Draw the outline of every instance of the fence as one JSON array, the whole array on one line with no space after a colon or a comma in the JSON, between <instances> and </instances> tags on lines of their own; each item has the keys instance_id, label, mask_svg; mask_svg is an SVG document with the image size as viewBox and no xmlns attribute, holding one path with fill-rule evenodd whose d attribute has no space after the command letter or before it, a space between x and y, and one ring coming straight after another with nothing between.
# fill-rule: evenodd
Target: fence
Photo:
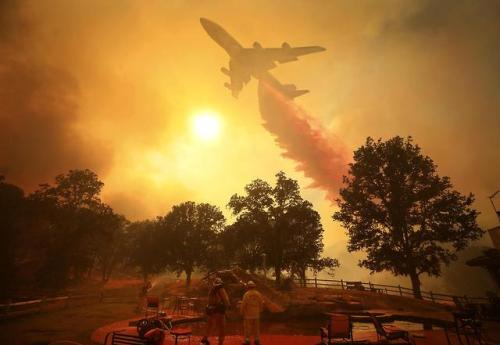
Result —
<instances>
[{"instance_id":1,"label":"fence","mask_svg":"<svg viewBox=\"0 0 500 345\"><path fill-rule=\"evenodd\" d=\"M305 281L305 287L326 288L336 288L344 290L353 290L366 291L386 294L391 295L398 295L404 297L415 297L412 288L403 287L400 285L395 286L393 285L375 284L370 282L350 281L327 279L310 278L305 280ZM465 295L462 296L437 293L430 291L421 291L422 299L438 303L448 302L468 304L473 303L487 303L490 301L485 297L472 297ZM297 279L296 282L304 284L304 282Z\"/></svg>"},{"instance_id":2,"label":"fence","mask_svg":"<svg viewBox=\"0 0 500 345\"><path fill-rule=\"evenodd\" d=\"M80 305L93 302L92 301L102 300L102 295L75 295L73 296L64 296L45 298L19 302L12 302L4 304L0 304L0 319L7 319L15 317L43 311L47 311L56 309L65 308L71 305Z\"/></svg>"}]
</instances>

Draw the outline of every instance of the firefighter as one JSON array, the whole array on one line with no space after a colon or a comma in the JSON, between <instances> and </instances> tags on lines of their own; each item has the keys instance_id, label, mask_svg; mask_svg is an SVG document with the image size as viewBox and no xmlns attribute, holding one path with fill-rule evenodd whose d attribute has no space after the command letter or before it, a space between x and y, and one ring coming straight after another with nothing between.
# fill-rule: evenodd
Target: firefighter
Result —
<instances>
[{"instance_id":1,"label":"firefighter","mask_svg":"<svg viewBox=\"0 0 500 345\"><path fill-rule=\"evenodd\" d=\"M208 296L208 304L206 308L207 322L206 332L201 341L202 344L206 345L210 345L208 338L211 334L218 333L218 344L223 345L225 334L225 316L226 310L230 307L230 303L228 295L225 289L221 278L217 277L214 281Z\"/></svg>"},{"instance_id":2,"label":"firefighter","mask_svg":"<svg viewBox=\"0 0 500 345\"><path fill-rule=\"evenodd\" d=\"M262 312L264 303L263 298L259 291L256 290L256 284L252 281L248 281L246 285L247 289L243 297L240 308L241 313L243 317L244 335L244 344L249 345L251 336L254 336L254 345L260 345L260 338L259 340L260 333L260 313Z\"/></svg>"}]
</instances>

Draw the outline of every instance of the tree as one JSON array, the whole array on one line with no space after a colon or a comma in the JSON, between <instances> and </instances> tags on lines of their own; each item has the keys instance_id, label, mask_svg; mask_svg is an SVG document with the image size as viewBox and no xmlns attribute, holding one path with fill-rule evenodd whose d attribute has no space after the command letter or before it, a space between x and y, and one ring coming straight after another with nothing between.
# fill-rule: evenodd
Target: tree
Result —
<instances>
[{"instance_id":1,"label":"tree","mask_svg":"<svg viewBox=\"0 0 500 345\"><path fill-rule=\"evenodd\" d=\"M127 219L122 215L117 214L107 205L103 204L95 214L95 228L100 230L91 234L92 236L91 240L92 250L95 254L95 258L101 270L101 280L104 282L109 279L114 268L120 259L124 259L120 252L125 240L125 235L124 230L128 223Z\"/></svg>"},{"instance_id":2,"label":"tree","mask_svg":"<svg viewBox=\"0 0 500 345\"><path fill-rule=\"evenodd\" d=\"M99 195L103 185L96 174L86 168L85 170L71 170L67 173L56 176L54 185L44 184L30 196L30 200L35 204L40 211L38 213L46 230L45 251L45 258L39 274L42 284L50 286L62 286L71 277L80 279L91 271L99 253L103 254L102 245L114 246L112 241L104 242L110 237L105 234L110 231L108 219L113 212L110 207L101 202Z\"/></svg>"},{"instance_id":3,"label":"tree","mask_svg":"<svg viewBox=\"0 0 500 345\"><path fill-rule=\"evenodd\" d=\"M14 286L18 290L20 286L33 286L37 283L45 287L56 288L63 287L70 278L83 278L85 274L89 275L97 264L100 268L102 279L107 280L119 257L119 250L122 244L123 230L127 219L117 214L107 205L101 202L99 194L103 184L91 170L71 170L66 174L58 175L52 185L44 184L27 198L19 187L4 182L4 178L0 175L0 259L3 264L0 268L0 279L5 282L0 288L0 295L6 296L15 292Z\"/></svg>"},{"instance_id":4,"label":"tree","mask_svg":"<svg viewBox=\"0 0 500 345\"><path fill-rule=\"evenodd\" d=\"M236 264L243 269L253 272L258 268L262 266L263 259L262 254L264 253L260 239L257 235L259 230L254 224L248 223L244 220L240 220L226 227L219 237L222 248L223 254L222 254L226 261L226 265L232 264Z\"/></svg>"},{"instance_id":5,"label":"tree","mask_svg":"<svg viewBox=\"0 0 500 345\"><path fill-rule=\"evenodd\" d=\"M97 174L88 169L82 170L71 170L66 174L61 174L55 177L55 185L51 186L47 184L40 185L40 189L34 193L34 196L52 200L55 204L61 207L68 207L73 209L84 208L91 208L99 207L101 203L99 196L104 183L99 180Z\"/></svg>"},{"instance_id":6,"label":"tree","mask_svg":"<svg viewBox=\"0 0 500 345\"><path fill-rule=\"evenodd\" d=\"M282 270L289 270L298 272L300 276L305 277L305 272L319 256L323 249L322 238L323 229L320 220L319 214L312 208L312 204L302 199L297 181L287 177L282 171L276 174L276 184L273 188L265 181L258 179L253 181L245 187L245 196L235 194L231 198L228 206L237 217L236 221L229 229L235 233L233 237L240 239L240 244L234 255L239 259L244 259L243 266L252 269L261 267L262 255L265 254L270 266L274 268L276 283L280 284Z\"/></svg>"},{"instance_id":7,"label":"tree","mask_svg":"<svg viewBox=\"0 0 500 345\"><path fill-rule=\"evenodd\" d=\"M217 236L223 229L225 225L225 218L221 211L215 206L205 203L196 204L196 203L189 201L173 207L171 211L165 216L158 219L159 242L164 245L164 249L160 255L163 255L163 261L166 266L179 274L185 271L186 277L186 285L190 286L192 274L196 268L206 268L211 266L212 262L215 258L213 255L217 248Z\"/></svg>"},{"instance_id":8,"label":"tree","mask_svg":"<svg viewBox=\"0 0 500 345\"><path fill-rule=\"evenodd\" d=\"M126 229L124 234L125 244L121 247L123 251L128 254L128 265L138 266L145 282L147 281L150 274L159 272L163 266L160 259L161 252L159 250L162 244L166 244L161 242L158 235L157 224L153 221L132 222Z\"/></svg>"},{"instance_id":9,"label":"tree","mask_svg":"<svg viewBox=\"0 0 500 345\"><path fill-rule=\"evenodd\" d=\"M306 272L309 267L317 272L326 269L332 269L339 266L338 260L327 257L320 258L323 248L323 229L319 213L314 210L311 203L307 201L303 201L295 206L290 207L285 216L287 220L289 236L290 236L290 245L285 250L285 261L292 275L297 275L304 287L306 283Z\"/></svg>"},{"instance_id":10,"label":"tree","mask_svg":"<svg viewBox=\"0 0 500 345\"><path fill-rule=\"evenodd\" d=\"M349 236L348 251L367 250L367 259L360 261L360 266L368 268L373 272L388 270L394 274L410 277L415 297L421 298L420 285L420 275L424 273L438 277L441 273L441 264L447 264L456 259L456 253L465 248L472 241L481 237L483 232L476 223L478 212L471 207L475 197L471 194L464 196L452 189L449 177L439 177L434 163L429 157L422 154L419 146L414 145L411 137L404 139L397 136L385 142L368 138L365 144L354 152L354 162L349 165L349 175L344 177L345 187L340 190L339 211L334 213L333 219L342 223Z\"/></svg>"},{"instance_id":11,"label":"tree","mask_svg":"<svg viewBox=\"0 0 500 345\"><path fill-rule=\"evenodd\" d=\"M27 207L23 190L16 186L5 182L3 176L0 175L0 263L0 280L3 282L0 285L0 297L4 297L13 291L17 274L16 269L18 259L19 259L21 239L25 232Z\"/></svg>"}]
</instances>

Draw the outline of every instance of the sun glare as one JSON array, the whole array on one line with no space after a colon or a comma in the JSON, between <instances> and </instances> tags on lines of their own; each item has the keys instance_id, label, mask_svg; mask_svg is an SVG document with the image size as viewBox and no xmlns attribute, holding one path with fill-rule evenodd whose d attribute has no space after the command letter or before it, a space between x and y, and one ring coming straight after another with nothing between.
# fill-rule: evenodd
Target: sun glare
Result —
<instances>
[{"instance_id":1,"label":"sun glare","mask_svg":"<svg viewBox=\"0 0 500 345\"><path fill-rule=\"evenodd\" d=\"M210 111L204 111L198 113L193 116L192 123L192 129L195 135L199 138L205 140L212 140L218 137L220 133L221 127L221 123L220 116L216 112Z\"/></svg>"}]
</instances>

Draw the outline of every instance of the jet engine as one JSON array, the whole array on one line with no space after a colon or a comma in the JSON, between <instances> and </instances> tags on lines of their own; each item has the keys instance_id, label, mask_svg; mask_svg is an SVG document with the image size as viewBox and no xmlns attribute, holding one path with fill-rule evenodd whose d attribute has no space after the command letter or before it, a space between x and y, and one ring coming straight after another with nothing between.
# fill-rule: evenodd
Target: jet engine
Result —
<instances>
[{"instance_id":1,"label":"jet engine","mask_svg":"<svg viewBox=\"0 0 500 345\"><path fill-rule=\"evenodd\" d=\"M287 42L283 42L281 46L282 50L283 49L284 56L277 60L281 63L282 63L299 60L297 58L297 57L290 53L291 49L291 47Z\"/></svg>"},{"instance_id":2,"label":"jet engine","mask_svg":"<svg viewBox=\"0 0 500 345\"><path fill-rule=\"evenodd\" d=\"M284 49L290 49L291 47L287 42L283 42L281 47Z\"/></svg>"},{"instance_id":3,"label":"jet engine","mask_svg":"<svg viewBox=\"0 0 500 345\"><path fill-rule=\"evenodd\" d=\"M258 42L254 42L253 44L253 48L258 49L262 49L262 47L260 43Z\"/></svg>"}]
</instances>

